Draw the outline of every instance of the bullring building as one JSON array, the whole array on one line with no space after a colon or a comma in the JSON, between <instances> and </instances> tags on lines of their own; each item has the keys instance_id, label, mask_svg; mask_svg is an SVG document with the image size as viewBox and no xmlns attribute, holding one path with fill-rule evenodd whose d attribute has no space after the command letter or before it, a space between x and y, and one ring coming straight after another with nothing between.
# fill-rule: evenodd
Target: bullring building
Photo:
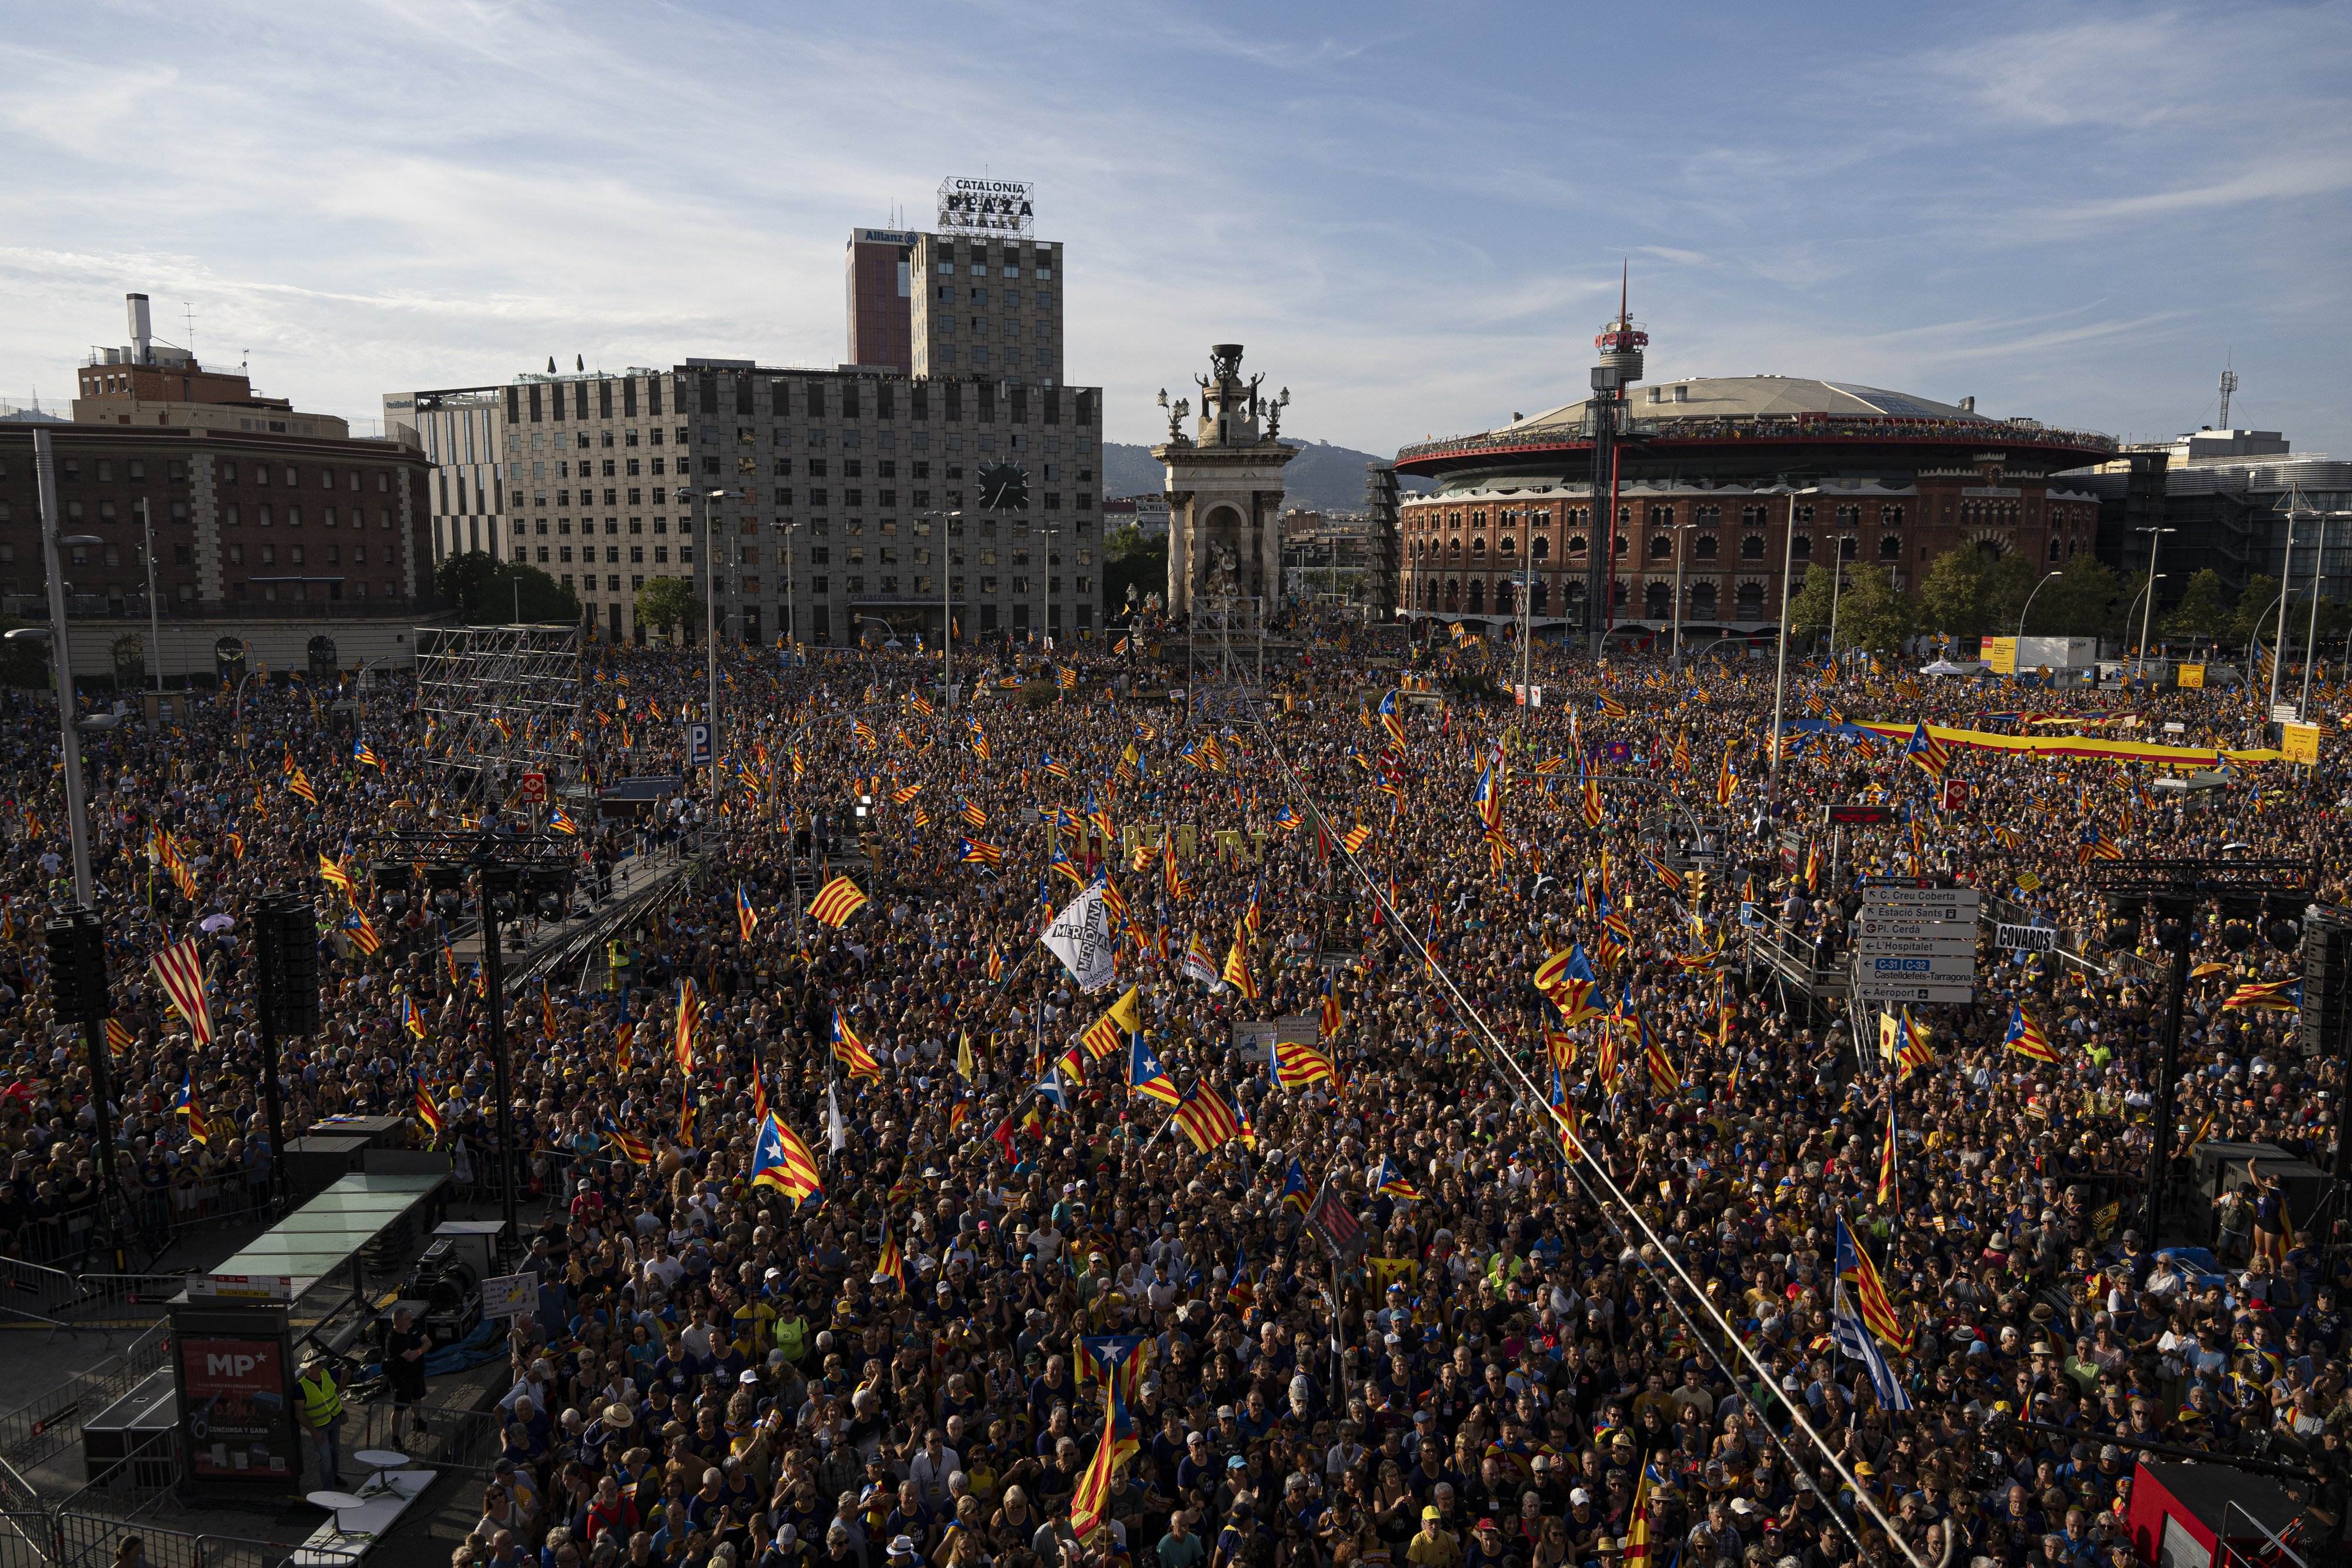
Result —
<instances>
[{"instance_id":1,"label":"bullring building","mask_svg":"<svg viewBox=\"0 0 2352 1568\"><path fill-rule=\"evenodd\" d=\"M1996 555L2021 554L2046 570L2095 549L2099 499L2051 476L2113 455L2110 438L1977 413L1971 398L1951 404L1863 385L1775 375L1675 380L1633 389L1616 440L1614 528L1604 482L1596 503L1590 404L1577 401L1485 433L1421 444L1399 452L1397 473L1437 481L1437 491L1402 501L1400 607L1412 617L1458 621L1518 619L1517 583L1528 581L1526 611L1539 628L1582 627L1593 551L1604 552L1613 626L1663 631L1675 622L1677 581L1685 634L1748 634L1776 629L1781 605L1812 567L1837 559L1887 567L1899 589L1913 590L1935 557L1965 545Z\"/></svg>"}]
</instances>

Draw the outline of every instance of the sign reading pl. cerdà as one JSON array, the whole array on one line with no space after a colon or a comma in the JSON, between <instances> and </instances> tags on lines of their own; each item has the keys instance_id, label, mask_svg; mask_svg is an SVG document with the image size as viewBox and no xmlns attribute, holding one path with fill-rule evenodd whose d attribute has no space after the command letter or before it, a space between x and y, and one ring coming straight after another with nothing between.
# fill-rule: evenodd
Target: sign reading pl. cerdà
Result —
<instances>
[{"instance_id":1,"label":"sign reading pl. cerd\u00e0","mask_svg":"<svg viewBox=\"0 0 2352 1568\"><path fill-rule=\"evenodd\" d=\"M1032 231L1034 213L1032 183L949 176L938 188L937 227L940 232L1025 235Z\"/></svg>"}]
</instances>

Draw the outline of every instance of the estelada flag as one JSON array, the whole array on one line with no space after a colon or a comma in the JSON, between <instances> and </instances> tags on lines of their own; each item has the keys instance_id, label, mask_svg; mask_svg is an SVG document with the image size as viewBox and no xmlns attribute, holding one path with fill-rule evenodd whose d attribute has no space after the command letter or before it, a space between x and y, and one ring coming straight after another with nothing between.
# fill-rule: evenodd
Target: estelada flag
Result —
<instances>
[{"instance_id":1,"label":"estelada flag","mask_svg":"<svg viewBox=\"0 0 2352 1568\"><path fill-rule=\"evenodd\" d=\"M835 875L819 890L810 908L811 915L830 927L839 929L868 902L866 896L847 875Z\"/></svg>"},{"instance_id":2,"label":"estelada flag","mask_svg":"<svg viewBox=\"0 0 2352 1568\"><path fill-rule=\"evenodd\" d=\"M197 941L191 936L171 946L152 959L150 966L173 1008L188 1024L193 1043L200 1047L210 1044L213 1034Z\"/></svg>"}]
</instances>

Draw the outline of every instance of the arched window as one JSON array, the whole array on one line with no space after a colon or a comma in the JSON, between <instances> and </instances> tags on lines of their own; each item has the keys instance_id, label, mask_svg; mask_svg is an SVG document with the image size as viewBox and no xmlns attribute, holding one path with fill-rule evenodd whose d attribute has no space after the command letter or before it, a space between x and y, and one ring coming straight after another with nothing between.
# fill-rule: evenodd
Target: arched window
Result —
<instances>
[{"instance_id":1,"label":"arched window","mask_svg":"<svg viewBox=\"0 0 2352 1568\"><path fill-rule=\"evenodd\" d=\"M2061 549L2062 540L2058 538L2053 536L2049 542L2048 559L2053 561L2056 561L2062 559Z\"/></svg>"},{"instance_id":2,"label":"arched window","mask_svg":"<svg viewBox=\"0 0 2352 1568\"><path fill-rule=\"evenodd\" d=\"M1533 587L1531 596L1531 610L1533 614L1539 616L1547 614L1549 596L1548 580L1538 578Z\"/></svg>"},{"instance_id":3,"label":"arched window","mask_svg":"<svg viewBox=\"0 0 2352 1568\"><path fill-rule=\"evenodd\" d=\"M1837 558L1843 560L1851 560L1857 558L1858 539L1855 536L1842 536L1838 540Z\"/></svg>"},{"instance_id":4,"label":"arched window","mask_svg":"<svg viewBox=\"0 0 2352 1568\"><path fill-rule=\"evenodd\" d=\"M1767 508L1759 505L1748 505L1742 507L1740 517L1742 526L1751 528L1762 528L1768 523Z\"/></svg>"},{"instance_id":5,"label":"arched window","mask_svg":"<svg viewBox=\"0 0 2352 1568\"><path fill-rule=\"evenodd\" d=\"M1858 527L1861 521L1862 509L1859 506L1850 505L1842 505L1835 509L1836 522L1839 527Z\"/></svg>"},{"instance_id":6,"label":"arched window","mask_svg":"<svg viewBox=\"0 0 2352 1568\"><path fill-rule=\"evenodd\" d=\"M1702 533L1696 538L1694 552L1695 559L1705 561L1711 561L1717 559L1719 545L1718 537L1712 533Z\"/></svg>"},{"instance_id":7,"label":"arched window","mask_svg":"<svg viewBox=\"0 0 2352 1568\"><path fill-rule=\"evenodd\" d=\"M1539 534L1532 540L1530 553L1532 559L1538 561L1547 559L1549 552L1549 537Z\"/></svg>"},{"instance_id":8,"label":"arched window","mask_svg":"<svg viewBox=\"0 0 2352 1568\"><path fill-rule=\"evenodd\" d=\"M1902 553L1902 542L1899 535L1886 534L1880 537L1878 553L1880 559L1888 561L1900 560Z\"/></svg>"},{"instance_id":9,"label":"arched window","mask_svg":"<svg viewBox=\"0 0 2352 1568\"><path fill-rule=\"evenodd\" d=\"M1694 513L1694 520L1703 526L1712 527L1720 525L1721 509L1718 505L1709 503L1698 507Z\"/></svg>"},{"instance_id":10,"label":"arched window","mask_svg":"<svg viewBox=\"0 0 2352 1568\"><path fill-rule=\"evenodd\" d=\"M1761 534L1749 533L1743 535L1740 544L1740 558L1744 560L1761 560L1765 555L1765 539Z\"/></svg>"},{"instance_id":11,"label":"arched window","mask_svg":"<svg viewBox=\"0 0 2352 1568\"><path fill-rule=\"evenodd\" d=\"M1471 546L1471 554L1475 562L1486 554L1486 542L1484 537L1474 537Z\"/></svg>"},{"instance_id":12,"label":"arched window","mask_svg":"<svg viewBox=\"0 0 2352 1568\"><path fill-rule=\"evenodd\" d=\"M1626 532L1621 531L1614 538L1613 558L1621 559L1626 557L1629 548L1629 538Z\"/></svg>"},{"instance_id":13,"label":"arched window","mask_svg":"<svg viewBox=\"0 0 2352 1568\"><path fill-rule=\"evenodd\" d=\"M1812 552L1812 540L1809 536L1798 535L1791 541L1791 555L1794 559L1801 561L1809 559Z\"/></svg>"},{"instance_id":14,"label":"arched window","mask_svg":"<svg viewBox=\"0 0 2352 1568\"><path fill-rule=\"evenodd\" d=\"M1496 581L1495 595L1495 610L1497 614L1508 614L1513 612L1512 586L1507 580Z\"/></svg>"},{"instance_id":15,"label":"arched window","mask_svg":"<svg viewBox=\"0 0 2352 1568\"><path fill-rule=\"evenodd\" d=\"M1472 614L1480 614L1484 612L1484 584L1482 580L1474 580L1469 583L1466 606L1467 612Z\"/></svg>"},{"instance_id":16,"label":"arched window","mask_svg":"<svg viewBox=\"0 0 2352 1568\"><path fill-rule=\"evenodd\" d=\"M1693 585L1690 593L1689 615L1701 620L1711 620L1717 615L1717 591L1716 584L1709 582L1700 582Z\"/></svg>"},{"instance_id":17,"label":"arched window","mask_svg":"<svg viewBox=\"0 0 2352 1568\"><path fill-rule=\"evenodd\" d=\"M1661 620L1669 618L1673 615L1672 585L1662 581L1649 583L1645 594L1645 613L1649 618Z\"/></svg>"},{"instance_id":18,"label":"arched window","mask_svg":"<svg viewBox=\"0 0 2352 1568\"><path fill-rule=\"evenodd\" d=\"M1671 527L1674 517L1674 510L1672 505L1661 504L1654 504L1648 509L1648 520L1653 527Z\"/></svg>"},{"instance_id":19,"label":"arched window","mask_svg":"<svg viewBox=\"0 0 2352 1568\"><path fill-rule=\"evenodd\" d=\"M1880 512L1880 523L1883 528L1900 528L1904 521L1905 511L1903 507L1896 505L1882 506Z\"/></svg>"},{"instance_id":20,"label":"arched window","mask_svg":"<svg viewBox=\"0 0 2352 1568\"><path fill-rule=\"evenodd\" d=\"M1759 582L1742 582L1737 590L1735 617L1739 622L1754 622L1762 619L1764 604L1764 587Z\"/></svg>"},{"instance_id":21,"label":"arched window","mask_svg":"<svg viewBox=\"0 0 2352 1568\"><path fill-rule=\"evenodd\" d=\"M1664 560L1670 559L1672 552L1672 536L1667 534L1656 534L1651 538L1649 548L1649 558L1654 560Z\"/></svg>"},{"instance_id":22,"label":"arched window","mask_svg":"<svg viewBox=\"0 0 2352 1568\"><path fill-rule=\"evenodd\" d=\"M1811 504L1796 506L1793 509L1793 519L1799 525L1811 525L1814 517L1814 508Z\"/></svg>"},{"instance_id":23,"label":"arched window","mask_svg":"<svg viewBox=\"0 0 2352 1568\"><path fill-rule=\"evenodd\" d=\"M1498 538L1496 547L1498 553L1507 555L1516 553L1516 540L1512 535L1506 533Z\"/></svg>"},{"instance_id":24,"label":"arched window","mask_svg":"<svg viewBox=\"0 0 2352 1568\"><path fill-rule=\"evenodd\" d=\"M1567 540L1567 550L1569 554L1580 556L1587 554L1589 550L1589 543L1586 536L1582 534L1570 534Z\"/></svg>"}]
</instances>

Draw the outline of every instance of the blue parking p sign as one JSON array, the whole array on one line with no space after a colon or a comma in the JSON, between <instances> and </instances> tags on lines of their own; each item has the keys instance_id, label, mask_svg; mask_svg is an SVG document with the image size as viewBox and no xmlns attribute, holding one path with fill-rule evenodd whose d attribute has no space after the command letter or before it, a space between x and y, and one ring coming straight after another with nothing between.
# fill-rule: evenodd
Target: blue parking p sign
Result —
<instances>
[{"instance_id":1,"label":"blue parking p sign","mask_svg":"<svg viewBox=\"0 0 2352 1568\"><path fill-rule=\"evenodd\" d=\"M709 766L713 760L712 726L709 722L696 721L686 724L686 760L688 766Z\"/></svg>"}]
</instances>

